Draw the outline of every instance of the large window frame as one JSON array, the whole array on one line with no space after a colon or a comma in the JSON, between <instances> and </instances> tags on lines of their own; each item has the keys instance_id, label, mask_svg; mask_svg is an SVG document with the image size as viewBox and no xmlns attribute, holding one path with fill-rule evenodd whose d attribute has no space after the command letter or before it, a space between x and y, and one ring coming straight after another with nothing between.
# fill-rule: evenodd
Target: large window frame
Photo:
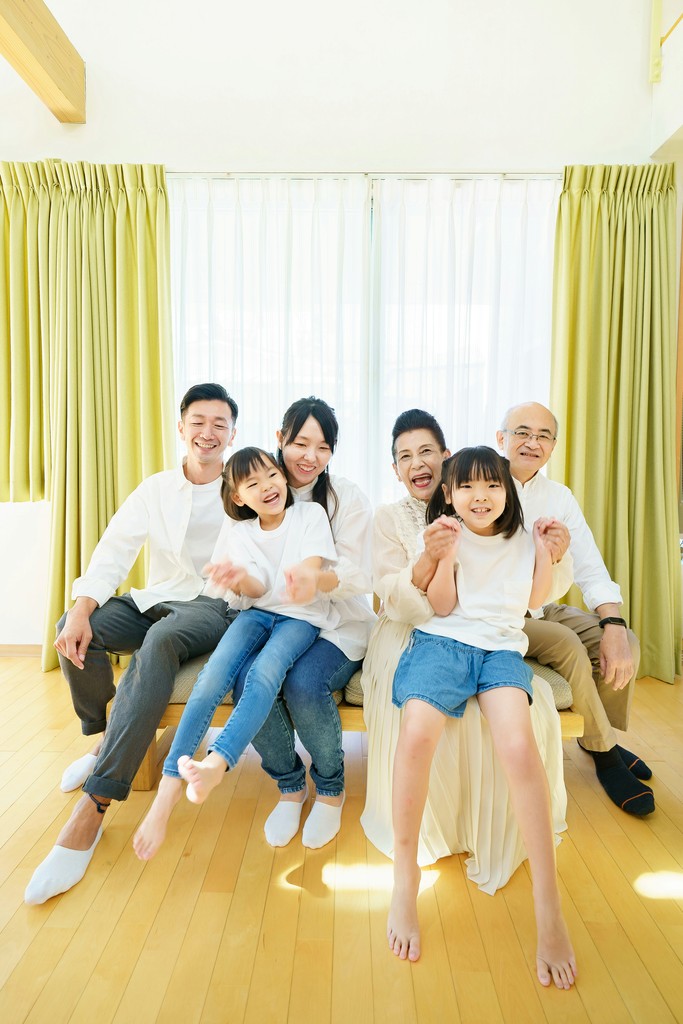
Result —
<instances>
[{"instance_id":1,"label":"large window frame","mask_svg":"<svg viewBox=\"0 0 683 1024\"><path fill-rule=\"evenodd\" d=\"M508 405L529 399L549 401L554 226L562 179L560 174L374 174L168 174L171 215L173 325L177 397L199 379L219 379L241 404L237 444L272 445L285 405L304 394L315 393L337 408L341 431L332 471L356 480L374 503L394 500L403 493L390 470L389 434L396 414L415 405L437 414L452 450L471 443L495 444L495 430Z\"/></svg>"}]
</instances>

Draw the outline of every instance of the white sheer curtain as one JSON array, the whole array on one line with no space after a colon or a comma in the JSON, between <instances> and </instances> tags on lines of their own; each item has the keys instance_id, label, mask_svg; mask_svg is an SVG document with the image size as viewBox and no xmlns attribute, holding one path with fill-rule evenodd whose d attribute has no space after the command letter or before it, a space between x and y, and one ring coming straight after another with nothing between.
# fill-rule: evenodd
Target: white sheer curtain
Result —
<instances>
[{"instance_id":1,"label":"white sheer curtain","mask_svg":"<svg viewBox=\"0 0 683 1024\"><path fill-rule=\"evenodd\" d=\"M369 257L369 181L365 176L295 178L278 176L224 178L168 175L171 210L172 290L177 399L191 384L212 379L226 386L240 407L236 446L254 444L272 450L284 410L293 400L314 393L335 407L342 430L334 471L355 476L354 454L365 442L360 411L370 401L362 383L367 380L367 268Z\"/></svg>"},{"instance_id":2,"label":"white sheer curtain","mask_svg":"<svg viewBox=\"0 0 683 1024\"><path fill-rule=\"evenodd\" d=\"M559 177L542 179L494 177L462 179L446 175L426 178L381 178L373 187L373 336L376 340L377 428L381 438L388 438L397 413L414 405L432 411L442 425L451 451L468 444L495 444L495 432L507 407L524 400L548 401L550 376L552 278L555 219L561 184ZM377 473L384 458L383 450L373 472Z\"/></svg>"},{"instance_id":3,"label":"white sheer curtain","mask_svg":"<svg viewBox=\"0 0 683 1024\"><path fill-rule=\"evenodd\" d=\"M173 311L177 396L194 382L215 379L225 384L240 404L239 443L271 447L284 409L295 397L315 393L335 406L342 431L332 470L356 480L374 501L394 500L401 493L390 471L389 438L395 415L409 407L425 407L439 418L452 449L471 443L492 443L504 409L524 399L548 400L554 227L561 177L364 176L170 176Z\"/></svg>"}]
</instances>

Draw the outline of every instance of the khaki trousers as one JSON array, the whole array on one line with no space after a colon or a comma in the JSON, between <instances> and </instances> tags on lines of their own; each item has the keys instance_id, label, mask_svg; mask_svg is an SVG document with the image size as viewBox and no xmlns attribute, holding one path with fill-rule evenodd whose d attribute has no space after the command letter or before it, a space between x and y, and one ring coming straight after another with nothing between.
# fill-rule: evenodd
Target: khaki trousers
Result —
<instances>
[{"instance_id":1,"label":"khaki trousers","mask_svg":"<svg viewBox=\"0 0 683 1024\"><path fill-rule=\"evenodd\" d=\"M640 655L639 641L631 631L627 632L635 668L633 677L622 690L616 691L606 685L600 674L599 649L603 631L598 624L599 616L570 606L551 604L544 606L543 619L526 618L524 630L529 640L528 657L535 658L543 665L549 665L564 677L571 687L573 698L572 709L584 716L584 733L580 744L593 751L607 751L618 742L614 729L626 730Z\"/></svg>"}]
</instances>

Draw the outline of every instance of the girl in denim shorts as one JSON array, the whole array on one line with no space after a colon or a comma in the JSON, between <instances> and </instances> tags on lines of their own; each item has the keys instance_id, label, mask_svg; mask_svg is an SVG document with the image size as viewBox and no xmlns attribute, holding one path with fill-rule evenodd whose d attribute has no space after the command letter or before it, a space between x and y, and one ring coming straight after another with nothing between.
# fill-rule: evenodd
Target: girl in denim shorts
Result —
<instances>
[{"instance_id":1,"label":"girl in denim shorts","mask_svg":"<svg viewBox=\"0 0 683 1024\"><path fill-rule=\"evenodd\" d=\"M397 668L393 688L393 703L404 710L394 764L392 809L394 833L394 886L387 930L390 948L402 959L417 960L421 952L416 900L421 876L416 857L419 831L427 794L431 761L447 717L462 717L468 697L476 695L507 777L511 800L530 861L537 932L536 970L541 983L569 989L575 980L576 962L560 906L547 780L532 729L530 713L532 672L522 659L528 644L522 627L527 609L540 607L551 589L551 554L547 534L554 521L537 519L530 534L524 529L523 514L508 462L489 447L464 448L443 463L442 480L428 506L427 523L439 521L452 531L452 544L438 562L426 592L435 615L414 632Z\"/></svg>"}]
</instances>

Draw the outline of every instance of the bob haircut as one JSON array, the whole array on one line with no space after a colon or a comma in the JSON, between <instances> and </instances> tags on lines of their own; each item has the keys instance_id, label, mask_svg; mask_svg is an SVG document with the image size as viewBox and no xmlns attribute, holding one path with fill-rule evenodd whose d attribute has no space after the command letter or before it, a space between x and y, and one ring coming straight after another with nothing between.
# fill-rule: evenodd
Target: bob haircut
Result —
<instances>
[{"instance_id":1,"label":"bob haircut","mask_svg":"<svg viewBox=\"0 0 683 1024\"><path fill-rule=\"evenodd\" d=\"M420 429L424 429L430 432L442 453L447 447L443 431L437 420L432 414L420 409L411 409L403 412L398 416L392 429L392 462L396 465L396 446L399 436L404 433Z\"/></svg>"},{"instance_id":2,"label":"bob haircut","mask_svg":"<svg viewBox=\"0 0 683 1024\"><path fill-rule=\"evenodd\" d=\"M226 514L233 520L242 521L258 518L257 513L246 505L239 505L234 502L234 494L241 484L245 480L258 468L273 468L285 476L274 455L258 447L246 447L234 453L226 463L223 472L223 481L221 487L221 496ZM285 508L289 508L293 503L293 497L288 486Z\"/></svg>"},{"instance_id":3,"label":"bob haircut","mask_svg":"<svg viewBox=\"0 0 683 1024\"><path fill-rule=\"evenodd\" d=\"M444 461L442 468L441 486L436 489L429 503L426 516L427 524L433 523L441 514L455 515L452 504L445 498L444 489L450 493L455 489L472 480L481 479L500 483L505 488L506 500L504 511L495 522L496 534L502 534L507 538L512 537L520 528L524 529L524 520L522 508L510 470L508 460L488 446L475 446L461 449Z\"/></svg>"},{"instance_id":4,"label":"bob haircut","mask_svg":"<svg viewBox=\"0 0 683 1024\"><path fill-rule=\"evenodd\" d=\"M282 450L296 439L309 417L313 417L320 426L323 436L333 455L338 439L339 427L334 409L325 401L314 396L310 396L298 400L291 404L284 415L281 427L282 441L277 453L278 464L286 477L286 468ZM312 493L312 500L320 504L325 511L330 522L336 513L339 503L338 497L332 485L328 465L315 482Z\"/></svg>"}]
</instances>

